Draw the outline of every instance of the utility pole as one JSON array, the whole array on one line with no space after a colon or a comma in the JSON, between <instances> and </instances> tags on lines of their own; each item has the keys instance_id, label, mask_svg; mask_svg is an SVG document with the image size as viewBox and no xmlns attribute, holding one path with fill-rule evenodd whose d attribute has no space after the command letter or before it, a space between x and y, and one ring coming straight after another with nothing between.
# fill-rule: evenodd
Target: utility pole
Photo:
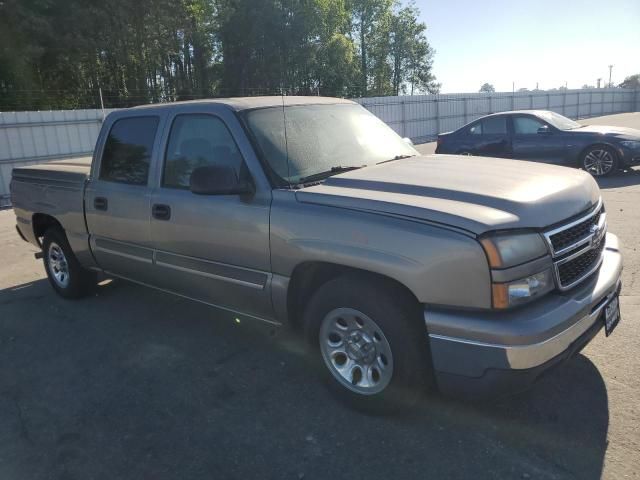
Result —
<instances>
[{"instance_id":1,"label":"utility pole","mask_svg":"<svg viewBox=\"0 0 640 480\"><path fill-rule=\"evenodd\" d=\"M609 70L609 88L613 87L612 86L612 71L613 65L610 65L608 66Z\"/></svg>"},{"instance_id":2,"label":"utility pole","mask_svg":"<svg viewBox=\"0 0 640 480\"><path fill-rule=\"evenodd\" d=\"M599 89L601 88L601 84L602 78L598 78L597 81L597 88Z\"/></svg>"}]
</instances>

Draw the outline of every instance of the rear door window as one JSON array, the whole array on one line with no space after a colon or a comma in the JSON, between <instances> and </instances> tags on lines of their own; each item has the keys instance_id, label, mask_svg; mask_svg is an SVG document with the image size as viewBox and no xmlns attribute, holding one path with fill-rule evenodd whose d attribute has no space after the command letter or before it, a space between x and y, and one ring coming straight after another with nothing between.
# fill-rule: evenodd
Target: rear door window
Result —
<instances>
[{"instance_id":1,"label":"rear door window","mask_svg":"<svg viewBox=\"0 0 640 480\"><path fill-rule=\"evenodd\" d=\"M498 135L507 134L507 125L505 116L497 116L484 119L481 123L482 125L482 134L487 135Z\"/></svg>"},{"instance_id":2,"label":"rear door window","mask_svg":"<svg viewBox=\"0 0 640 480\"><path fill-rule=\"evenodd\" d=\"M112 126L106 141L101 162L99 178L103 180L134 185L147 185L152 151L159 121L158 117L135 117L118 120Z\"/></svg>"},{"instance_id":3,"label":"rear door window","mask_svg":"<svg viewBox=\"0 0 640 480\"><path fill-rule=\"evenodd\" d=\"M483 123L480 122L476 123L470 127L469 126L468 133L471 135L480 135L483 133L482 130L482 124Z\"/></svg>"}]
</instances>

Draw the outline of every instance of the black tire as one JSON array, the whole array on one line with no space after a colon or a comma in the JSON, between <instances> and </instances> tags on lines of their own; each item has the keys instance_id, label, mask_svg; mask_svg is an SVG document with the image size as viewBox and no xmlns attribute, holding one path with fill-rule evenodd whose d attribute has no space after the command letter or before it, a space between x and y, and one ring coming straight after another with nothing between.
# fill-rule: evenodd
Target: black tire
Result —
<instances>
[{"instance_id":1,"label":"black tire","mask_svg":"<svg viewBox=\"0 0 640 480\"><path fill-rule=\"evenodd\" d=\"M618 156L615 150L605 145L595 145L586 149L582 154L580 158L580 168L586 171L596 178L600 178L608 176L619 169L619 165ZM603 169L591 163L599 157L607 158L606 163L601 163L601 165L605 165L607 166ZM604 160L599 161L604 162Z\"/></svg>"},{"instance_id":2,"label":"black tire","mask_svg":"<svg viewBox=\"0 0 640 480\"><path fill-rule=\"evenodd\" d=\"M424 324L421 319L420 309L415 299L393 284L363 275L349 274L329 281L319 288L310 301L304 313L305 337L318 354L323 374L327 379L331 390L342 400L355 409L371 413L391 413L410 408L434 385L432 366ZM340 380L338 372L330 367L322 352L320 335L322 322L338 309L353 309L362 313L376 324L390 347L393 367L390 380L384 389L376 393L366 394L355 392L344 384L345 379Z\"/></svg>"},{"instance_id":3,"label":"black tire","mask_svg":"<svg viewBox=\"0 0 640 480\"><path fill-rule=\"evenodd\" d=\"M48 279L55 291L61 296L68 299L77 299L86 296L92 292L96 285L97 281L97 274L82 267L75 256L68 242L64 231L56 227L52 227L45 232L42 244L43 246L43 260ZM60 270L56 270L55 264L59 264L59 262L51 258L56 254L59 249L63 254L62 260L66 266L66 275L61 276L63 280L55 276L60 274Z\"/></svg>"}]
</instances>

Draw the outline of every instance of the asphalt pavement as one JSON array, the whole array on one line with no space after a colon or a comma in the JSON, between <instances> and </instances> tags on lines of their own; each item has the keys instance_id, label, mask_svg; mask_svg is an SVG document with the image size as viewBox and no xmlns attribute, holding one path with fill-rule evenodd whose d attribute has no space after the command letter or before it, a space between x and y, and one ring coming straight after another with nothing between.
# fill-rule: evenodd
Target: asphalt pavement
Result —
<instances>
[{"instance_id":1,"label":"asphalt pavement","mask_svg":"<svg viewBox=\"0 0 640 480\"><path fill-rule=\"evenodd\" d=\"M33 257L35 249L17 238L12 210L0 211L0 468L0 480L45 479L371 479L556 479L637 478L640 470L640 301L638 273L640 265L640 172L629 172L600 181L611 231L620 236L625 262L621 302L623 320L609 339L602 333L580 354L546 376L528 393L488 404L430 396L413 412L391 417L368 416L349 409L332 397L295 335L271 328L175 297L121 281L104 282L93 297L69 302L56 296L45 279L42 263ZM630 123L640 129L640 113L606 121Z\"/></svg>"}]
</instances>

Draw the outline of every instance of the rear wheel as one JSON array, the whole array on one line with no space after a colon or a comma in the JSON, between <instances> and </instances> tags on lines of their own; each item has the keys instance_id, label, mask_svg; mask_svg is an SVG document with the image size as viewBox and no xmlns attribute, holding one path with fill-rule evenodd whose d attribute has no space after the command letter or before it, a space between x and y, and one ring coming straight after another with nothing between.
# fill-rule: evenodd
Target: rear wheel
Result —
<instances>
[{"instance_id":1,"label":"rear wheel","mask_svg":"<svg viewBox=\"0 0 640 480\"><path fill-rule=\"evenodd\" d=\"M69 245L65 233L59 228L54 227L46 230L43 240L43 257L45 269L49 280L55 291L63 297L71 299L80 298L89 294L96 285L97 277L96 273L85 269L80 265Z\"/></svg>"},{"instance_id":2,"label":"rear wheel","mask_svg":"<svg viewBox=\"0 0 640 480\"><path fill-rule=\"evenodd\" d=\"M426 334L415 300L387 283L359 275L347 275L330 281L323 285L312 298L305 312L305 328L308 341L318 349L329 385L336 394L352 406L360 410L376 412L387 412L414 405L431 383L432 374Z\"/></svg>"},{"instance_id":3,"label":"rear wheel","mask_svg":"<svg viewBox=\"0 0 640 480\"><path fill-rule=\"evenodd\" d=\"M618 168L617 154L611 148L604 146L593 146L585 151L581 159L581 167L586 171L595 177L603 177L609 175Z\"/></svg>"}]
</instances>

